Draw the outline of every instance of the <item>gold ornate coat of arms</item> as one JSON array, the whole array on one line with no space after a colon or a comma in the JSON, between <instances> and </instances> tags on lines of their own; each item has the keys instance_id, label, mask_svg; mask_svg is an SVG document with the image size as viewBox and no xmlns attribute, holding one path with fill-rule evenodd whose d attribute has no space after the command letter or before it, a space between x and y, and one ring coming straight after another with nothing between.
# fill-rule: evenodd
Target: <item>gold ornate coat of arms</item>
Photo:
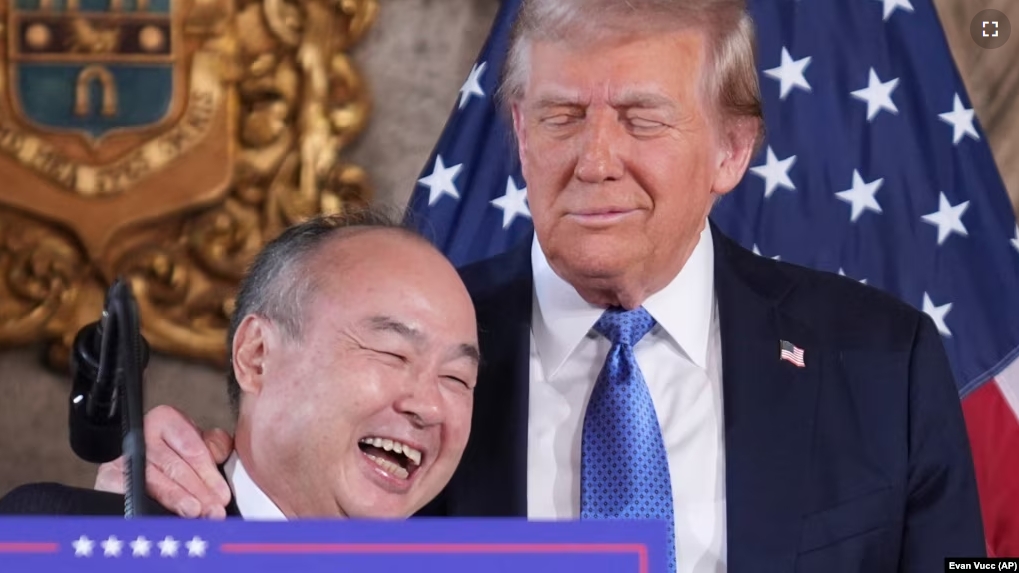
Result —
<instances>
[{"instance_id":1,"label":"gold ornate coat of arms","mask_svg":"<svg viewBox=\"0 0 1019 573\"><path fill-rule=\"evenodd\" d=\"M285 226L320 212L335 212L369 201L370 192L363 169L342 162L339 152L363 127L370 107L365 90L346 53L373 22L378 5L372 0L0 0L0 57L6 69L0 75L0 347L48 340L51 363L65 365L70 344L79 327L98 318L106 288L116 276L129 277L141 310L143 334L156 350L218 362L225 357L225 332L236 286L254 253Z\"/></svg>"}]
</instances>

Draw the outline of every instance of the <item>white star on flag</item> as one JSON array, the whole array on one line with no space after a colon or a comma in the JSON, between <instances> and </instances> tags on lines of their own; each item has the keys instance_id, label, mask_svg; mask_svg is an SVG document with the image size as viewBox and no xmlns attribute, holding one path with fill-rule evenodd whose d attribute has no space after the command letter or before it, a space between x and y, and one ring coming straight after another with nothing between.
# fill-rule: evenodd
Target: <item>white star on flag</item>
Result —
<instances>
[{"instance_id":1,"label":"white star on flag","mask_svg":"<svg viewBox=\"0 0 1019 573\"><path fill-rule=\"evenodd\" d=\"M459 200L461 195L456 187L454 180L462 169L463 165L459 164L447 168L443 160L441 155L437 155L432 173L425 177L418 180L418 183L429 187L429 206L434 205L442 195L448 195L454 199Z\"/></svg>"},{"instance_id":2,"label":"white star on flag","mask_svg":"<svg viewBox=\"0 0 1019 573\"><path fill-rule=\"evenodd\" d=\"M842 268L840 267L837 273L841 276L847 276ZM867 279L860 279L858 282L865 285L867 284Z\"/></svg>"},{"instance_id":3,"label":"white star on flag","mask_svg":"<svg viewBox=\"0 0 1019 573\"><path fill-rule=\"evenodd\" d=\"M1019 252L1019 224L1017 224L1015 230L1015 234L1014 238L1009 241L1015 249Z\"/></svg>"},{"instance_id":4,"label":"white star on flag","mask_svg":"<svg viewBox=\"0 0 1019 573\"><path fill-rule=\"evenodd\" d=\"M910 0L877 0L883 2L883 20L887 21L896 8L900 8L906 11L913 12L914 8L911 4Z\"/></svg>"},{"instance_id":5,"label":"white star on flag","mask_svg":"<svg viewBox=\"0 0 1019 573\"><path fill-rule=\"evenodd\" d=\"M185 543L189 557L204 557L208 546L208 543L199 537L195 536L190 540Z\"/></svg>"},{"instance_id":6,"label":"white star on flag","mask_svg":"<svg viewBox=\"0 0 1019 573\"><path fill-rule=\"evenodd\" d=\"M74 548L76 557L91 557L94 545L94 541L90 539L87 536L83 535L71 543Z\"/></svg>"},{"instance_id":7,"label":"white star on flag","mask_svg":"<svg viewBox=\"0 0 1019 573\"><path fill-rule=\"evenodd\" d=\"M952 111L939 114L939 118L953 127L953 144L958 144L965 134L976 140L980 139L974 125L974 109L965 109L957 92L954 97Z\"/></svg>"},{"instance_id":8,"label":"white star on flag","mask_svg":"<svg viewBox=\"0 0 1019 573\"><path fill-rule=\"evenodd\" d=\"M462 86L459 91L460 95L458 109L463 109L472 95L484 98L485 94L480 84L480 78L487 66L487 62L482 62L479 64L474 64L468 77Z\"/></svg>"},{"instance_id":9,"label":"white star on flag","mask_svg":"<svg viewBox=\"0 0 1019 573\"><path fill-rule=\"evenodd\" d=\"M502 196L492 200L490 203L503 211L503 219L502 228L507 229L513 221L517 215L531 217L527 203L526 187L521 189L516 186L512 176L507 178L506 193Z\"/></svg>"},{"instance_id":10,"label":"white star on flag","mask_svg":"<svg viewBox=\"0 0 1019 573\"><path fill-rule=\"evenodd\" d=\"M840 199L851 204L851 214L850 218L851 222L856 222L863 211L868 209L877 213L882 213L880 205L876 200L875 195L882 185L883 178L877 179L869 183L864 182L858 171L854 169L852 188L848 190L837 192L836 196Z\"/></svg>"},{"instance_id":11,"label":"white star on flag","mask_svg":"<svg viewBox=\"0 0 1019 573\"><path fill-rule=\"evenodd\" d=\"M779 161L769 145L766 152L767 156L765 165L756 166L751 168L751 172L765 179L765 198L769 197L774 191L776 187L781 187L794 190L795 186L789 177L788 172L796 160L796 154Z\"/></svg>"},{"instance_id":12,"label":"white star on flag","mask_svg":"<svg viewBox=\"0 0 1019 573\"><path fill-rule=\"evenodd\" d=\"M151 541L147 540L144 536L139 536L129 544L132 550L133 557L148 557L151 547Z\"/></svg>"},{"instance_id":13,"label":"white star on flag","mask_svg":"<svg viewBox=\"0 0 1019 573\"><path fill-rule=\"evenodd\" d=\"M119 557L123 546L123 542L113 535L101 542L105 557Z\"/></svg>"},{"instance_id":14,"label":"white star on flag","mask_svg":"<svg viewBox=\"0 0 1019 573\"><path fill-rule=\"evenodd\" d=\"M947 314L951 309L953 303L947 303L940 306L935 306L926 291L923 296L923 312L930 316L934 322L939 332L944 336L951 336L951 332L944 321Z\"/></svg>"},{"instance_id":15,"label":"white star on flag","mask_svg":"<svg viewBox=\"0 0 1019 573\"><path fill-rule=\"evenodd\" d=\"M780 99L784 100L788 94L794 87L798 87L808 92L811 92L811 87L803 75L805 68L810 64L812 57L808 56L798 60L793 60L787 49L783 46L781 54L781 65L764 71L764 75L780 81Z\"/></svg>"},{"instance_id":16,"label":"white star on flag","mask_svg":"<svg viewBox=\"0 0 1019 573\"><path fill-rule=\"evenodd\" d=\"M179 542L170 536L166 536L163 540L158 542L157 544L160 550L160 555L164 557L176 557L179 545Z\"/></svg>"},{"instance_id":17,"label":"white star on flag","mask_svg":"<svg viewBox=\"0 0 1019 573\"><path fill-rule=\"evenodd\" d=\"M898 110L891 98L891 93L897 86L899 82L899 78L894 78L886 82L881 82L873 67L869 71L868 87L851 92L851 95L856 98L867 102L867 120L872 121L875 116L883 109L888 110L889 112L897 114Z\"/></svg>"},{"instance_id":18,"label":"white star on flag","mask_svg":"<svg viewBox=\"0 0 1019 573\"><path fill-rule=\"evenodd\" d=\"M921 218L926 222L938 226L938 245L942 244L953 231L963 236L968 236L968 231L960 219L968 207L969 201L965 201L957 205L952 206L943 192L939 195L939 210L933 213L925 215Z\"/></svg>"}]
</instances>

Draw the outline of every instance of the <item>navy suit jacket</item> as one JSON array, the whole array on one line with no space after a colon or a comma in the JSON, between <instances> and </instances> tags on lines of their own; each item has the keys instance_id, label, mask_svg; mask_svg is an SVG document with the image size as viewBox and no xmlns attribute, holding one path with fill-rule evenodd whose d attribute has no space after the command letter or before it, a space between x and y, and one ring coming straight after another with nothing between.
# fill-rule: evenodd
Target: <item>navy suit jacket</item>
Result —
<instances>
[{"instance_id":1,"label":"navy suit jacket","mask_svg":"<svg viewBox=\"0 0 1019 573\"><path fill-rule=\"evenodd\" d=\"M49 482L22 485L12 490L0 500L0 515L71 516L124 516L125 495L68 486ZM146 497L149 513L153 516L176 516L151 498Z\"/></svg>"},{"instance_id":2,"label":"navy suit jacket","mask_svg":"<svg viewBox=\"0 0 1019 573\"><path fill-rule=\"evenodd\" d=\"M22 485L10 491L0 499L0 516L23 515L47 516L124 516L125 495L75 487L49 482ZM146 517L177 517L177 514L167 509L150 497L146 496ZM235 517L241 516L235 501L232 497L225 509L228 516ZM224 469L220 466L221 474Z\"/></svg>"},{"instance_id":3,"label":"navy suit jacket","mask_svg":"<svg viewBox=\"0 0 1019 573\"><path fill-rule=\"evenodd\" d=\"M726 469L728 572L927 572L943 570L943 558L986 555L972 460L958 394L940 336L928 316L890 296L850 279L756 256L724 236L713 224L715 283L721 334ZM465 267L460 271L476 306L482 359L470 439L460 466L445 490L420 515L479 516L527 516L527 441L530 329L533 284L529 241L503 255ZM805 368L779 359L781 339L804 349ZM698 468L670 468L674 472L696 472Z\"/></svg>"}]
</instances>

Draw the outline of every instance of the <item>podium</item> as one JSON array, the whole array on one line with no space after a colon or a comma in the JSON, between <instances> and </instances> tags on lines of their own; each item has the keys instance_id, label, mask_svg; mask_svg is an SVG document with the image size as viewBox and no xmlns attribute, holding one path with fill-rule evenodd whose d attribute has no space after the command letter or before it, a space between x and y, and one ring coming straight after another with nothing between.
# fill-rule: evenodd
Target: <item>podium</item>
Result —
<instances>
[{"instance_id":1,"label":"podium","mask_svg":"<svg viewBox=\"0 0 1019 573\"><path fill-rule=\"evenodd\" d=\"M256 522L230 518L224 521L192 520L169 518L88 518L21 517L0 519L0 561L4 572L72 571L76 573L136 571L156 572L232 572L365 573L386 570L445 573L471 572L582 573L656 573L666 571L666 525L657 521L529 521L518 519L417 518L408 520L307 520L288 522Z\"/></svg>"}]
</instances>

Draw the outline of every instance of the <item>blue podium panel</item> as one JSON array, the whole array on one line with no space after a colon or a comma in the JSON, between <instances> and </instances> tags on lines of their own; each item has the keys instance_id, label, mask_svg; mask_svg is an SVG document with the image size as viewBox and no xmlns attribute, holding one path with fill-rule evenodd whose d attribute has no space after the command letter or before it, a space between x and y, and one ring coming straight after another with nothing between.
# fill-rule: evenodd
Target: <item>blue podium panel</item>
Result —
<instances>
[{"instance_id":1,"label":"blue podium panel","mask_svg":"<svg viewBox=\"0 0 1019 573\"><path fill-rule=\"evenodd\" d=\"M246 573L297 571L301 573L326 572L363 572L394 569L436 573L481 572L565 573L572 570L587 573L656 573L665 570L665 522L649 521L610 521L534 522L500 519L414 519L406 521L361 520L299 521L292 522L208 521L161 518L134 519L29 517L0 519L0 571L37 573L54 571L111 573L123 571L170 572L242 571Z\"/></svg>"}]
</instances>

